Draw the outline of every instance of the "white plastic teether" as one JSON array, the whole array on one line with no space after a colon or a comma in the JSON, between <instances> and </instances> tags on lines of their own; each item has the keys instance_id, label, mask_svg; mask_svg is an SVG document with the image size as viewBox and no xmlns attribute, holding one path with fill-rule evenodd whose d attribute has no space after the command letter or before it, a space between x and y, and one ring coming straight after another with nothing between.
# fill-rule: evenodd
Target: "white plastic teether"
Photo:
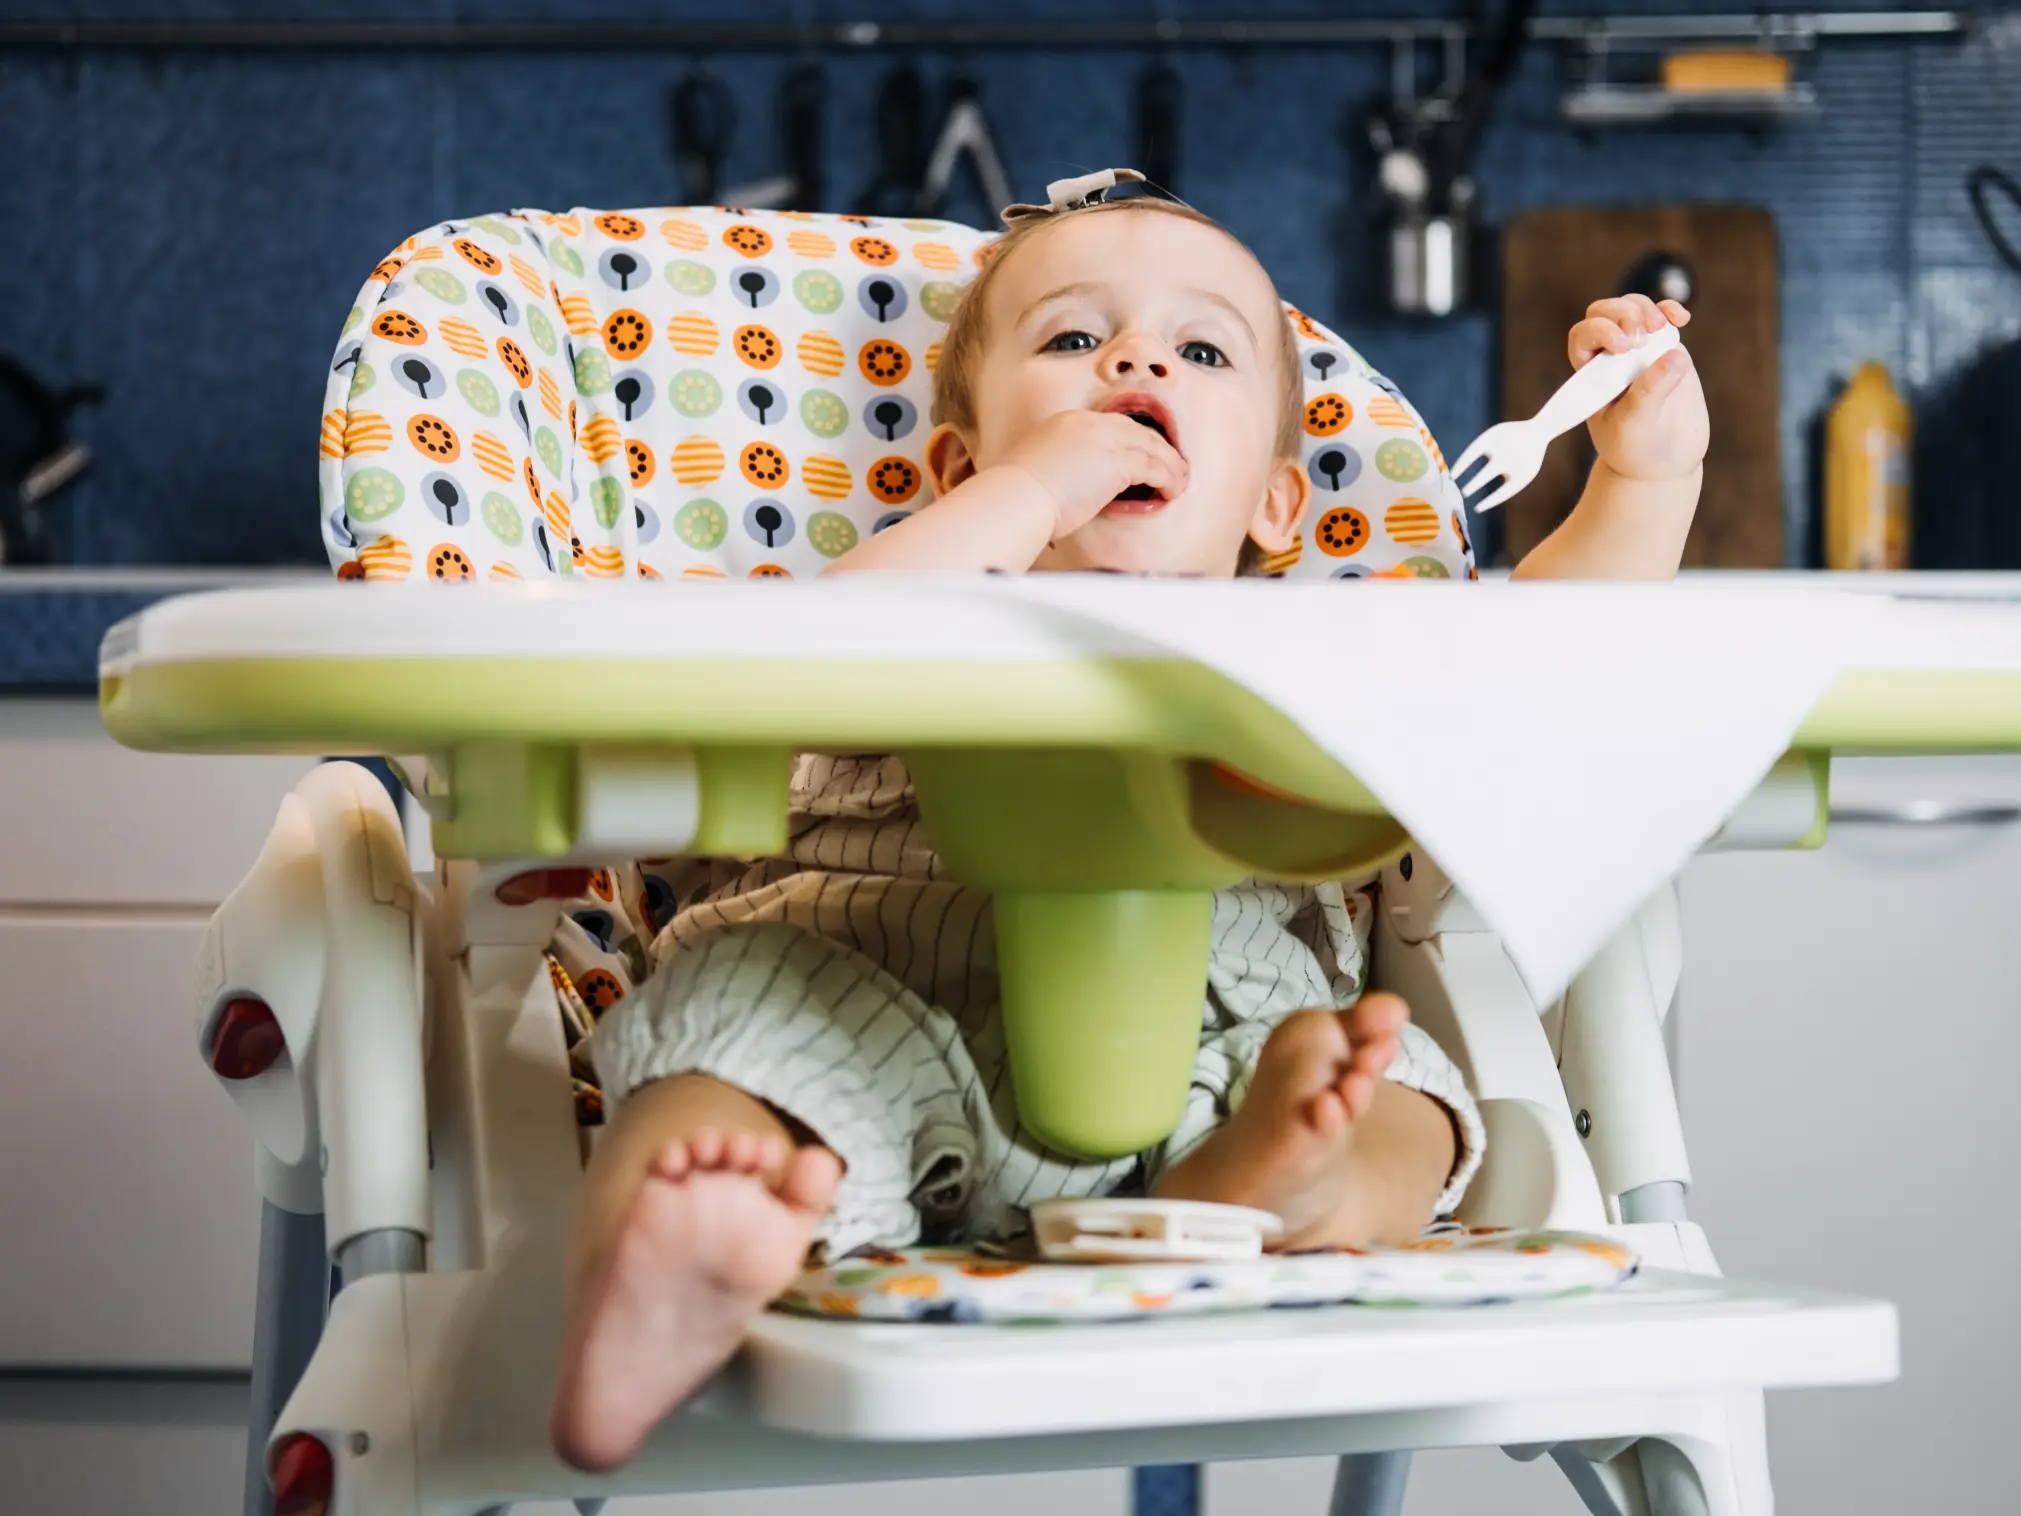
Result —
<instances>
[{"instance_id":1,"label":"white plastic teether","mask_svg":"<svg viewBox=\"0 0 2021 1516\"><path fill-rule=\"evenodd\" d=\"M1051 1260L1080 1262L1237 1261L1261 1256L1265 1242L1283 1233L1281 1218L1271 1213L1249 1208L1209 1203L1147 1199L1059 1199L1036 1203L1030 1212L1040 1256Z\"/></svg>"}]
</instances>

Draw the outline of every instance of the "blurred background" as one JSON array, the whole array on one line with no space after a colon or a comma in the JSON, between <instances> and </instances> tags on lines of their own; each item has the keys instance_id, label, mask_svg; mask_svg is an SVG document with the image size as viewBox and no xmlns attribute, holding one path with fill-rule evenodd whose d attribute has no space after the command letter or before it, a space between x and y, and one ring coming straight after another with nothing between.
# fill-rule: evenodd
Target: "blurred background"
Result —
<instances>
[{"instance_id":1,"label":"blurred background","mask_svg":"<svg viewBox=\"0 0 2021 1516\"><path fill-rule=\"evenodd\" d=\"M1649 83L1666 53L1759 47L1759 38L1690 32L1721 7L1643 0L1607 6L1592 39L1573 25L1497 60L1498 9L1391 3L1033 0L984 8L928 0L741 4L738 46L674 46L680 24L722 12L691 0L458 0L379 7L404 28L358 46L330 37L251 47L243 30L90 28L132 14L117 0L11 0L0 36L0 111L9 151L0 255L14 292L0 323L0 354L49 391L102 388L72 411L68 432L90 449L89 467L48 495L40 552L68 565L241 565L317 561L311 446L327 353L365 271L407 234L443 219L509 208L672 204L684 200L698 157L712 165L719 193L815 165L817 209L892 208L909 171L890 134L897 120L930 150L963 83L974 93L1013 193L1036 198L1049 178L1149 158L1180 193L1254 245L1289 299L1339 330L1413 399L1450 453L1562 368L1562 324L1522 319L1568 280L1609 295L1645 252L1676 251L1700 280L1701 364L1729 398L1745 496L1708 502L1751 523L1731 565L1822 563L1819 421L1861 362L1878 361L1934 438L1914 472L1920 562L1991 568L1996 546L1956 517L1986 437L1958 425L1960 384L2021 326L2021 269L2007 268L1972 210L1967 178L1982 165L2021 175L2021 21L2003 14L1838 10L1839 29L1772 38L1788 82L1743 71L1684 90L1592 88ZM1456 115L1480 115L1463 295L1449 315L1401 312L1386 247L1403 203L1381 187L1372 118L1389 118L1391 144L1421 143L1434 198L1454 129L1439 114L1457 85ZM1396 20L1417 26L1412 48L1369 38L1288 45L939 45L983 19L1020 33L1106 25L1120 35L1235 13L1256 24ZM157 22L299 24L372 16L335 0L161 0L140 14ZM855 21L926 23L935 46L796 46L793 31ZM959 171L935 208L949 218L987 224L993 212L973 174ZM1596 206L1672 213L1625 226L1598 215L1524 233L1526 212ZM632 46L584 41L595 20L658 26ZM1989 208L2021 245L2021 209L1993 190ZM1456 55L1440 22L1472 23ZM88 23L67 40L34 21ZM1574 14L1557 0L1537 8L1543 23ZM447 23L424 47L412 26Z\"/></svg>"}]
</instances>

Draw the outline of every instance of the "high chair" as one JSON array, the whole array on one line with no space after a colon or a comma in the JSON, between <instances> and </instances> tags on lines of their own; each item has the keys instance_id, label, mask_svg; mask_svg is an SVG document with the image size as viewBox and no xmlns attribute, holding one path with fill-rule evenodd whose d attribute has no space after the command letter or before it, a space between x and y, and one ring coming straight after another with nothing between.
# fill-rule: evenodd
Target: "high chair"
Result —
<instances>
[{"instance_id":1,"label":"high chair","mask_svg":"<svg viewBox=\"0 0 2021 1516\"><path fill-rule=\"evenodd\" d=\"M899 598L906 619L880 625L861 582L800 616L805 591L704 584L657 593L252 592L163 604L110 633L103 653L102 708L113 735L140 747L377 753L395 757L444 861L416 878L393 795L361 766L321 765L291 795L253 872L213 920L199 972L199 1050L254 1127L265 1206L247 1506L343 1515L468 1516L523 1500L1103 1465L1338 1453L1337 1514L1397 1511L1410 1448L1485 1445L1557 1460L1594 1513L1768 1513L1764 1388L1883 1381L1896 1373L1895 1315L1886 1304L1726 1282L1684 1204L1691 1179L1661 1037L1681 958L1674 896L1657 894L1552 1005L1538 1008L1469 904L1348 773L1283 720L1210 678L1020 622L988 596L941 584ZM1574 1229L1625 1241L1644 1268L1617 1291L1489 1309L1325 1310L1028 1330L763 1318L741 1357L626 1470L591 1480L561 1466L546 1444L568 1219L588 1140L575 1123L562 1025L541 954L584 867L615 856L764 853L781 845L785 764L792 748L857 744L913 753L928 818L957 872L998 892L1006 1011L1044 1055L1018 1067L1017 1087L1069 1141L1125 1152L1160 1121L1160 1091L1110 1079L1072 1017L1077 981L1183 950L1186 928L1144 901L1212 889L1267 865L1293 875L1384 860L1374 970L1462 1065L1489 1130L1488 1161L1463 1206L1468 1225ZM376 269L344 329L323 424L323 520L340 579L804 578L917 499L937 332L987 239L957 226L697 209L482 217L413 237ZM1297 312L1315 507L1278 574L1448 578L1473 572L1454 490L1416 413L1338 338ZM1720 846L1796 847L1822 834L1823 763L1800 755L1782 762L1721 836ZM1112 927L1114 962L1057 952L1059 891ZM983 680L960 657L970 644L1001 660Z\"/></svg>"}]
</instances>

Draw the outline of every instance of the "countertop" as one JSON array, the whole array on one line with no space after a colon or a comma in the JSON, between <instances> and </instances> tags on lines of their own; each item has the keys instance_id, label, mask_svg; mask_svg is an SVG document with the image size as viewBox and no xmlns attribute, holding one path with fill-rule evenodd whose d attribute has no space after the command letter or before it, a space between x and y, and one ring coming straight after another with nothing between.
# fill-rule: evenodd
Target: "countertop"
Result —
<instances>
[{"instance_id":1,"label":"countertop","mask_svg":"<svg viewBox=\"0 0 2021 1516\"><path fill-rule=\"evenodd\" d=\"M305 567L246 568L110 568L96 569L0 569L0 695L94 694L97 686L97 655L102 634L115 622L157 600L208 589L328 582L328 570Z\"/></svg>"},{"instance_id":2,"label":"countertop","mask_svg":"<svg viewBox=\"0 0 2021 1516\"><path fill-rule=\"evenodd\" d=\"M180 568L0 569L0 695L90 695L96 692L98 647L105 630L117 621L157 600L210 589L329 582L328 571L318 567L289 566L268 568ZM1842 577L1852 587L1890 593L2021 600L2021 572L2004 573L1912 573ZM1765 572L1707 572L1686 577L1762 579ZM1787 570L1773 577L1816 582L1824 575Z\"/></svg>"}]
</instances>

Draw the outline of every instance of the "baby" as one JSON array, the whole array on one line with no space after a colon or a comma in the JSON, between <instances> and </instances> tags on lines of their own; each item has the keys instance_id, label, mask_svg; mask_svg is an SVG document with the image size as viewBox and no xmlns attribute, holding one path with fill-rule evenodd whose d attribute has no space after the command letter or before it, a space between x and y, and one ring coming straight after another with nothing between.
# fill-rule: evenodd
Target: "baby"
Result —
<instances>
[{"instance_id":1,"label":"baby","mask_svg":"<svg viewBox=\"0 0 2021 1516\"><path fill-rule=\"evenodd\" d=\"M797 767L788 853L770 861L682 863L669 881L671 916L654 945L660 971L604 1017L592 1049L613 1117L587 1168L570 1269L565 1352L550 1419L556 1450L585 1470L616 1467L736 1350L750 1320L793 1280L814 1245L835 1256L863 1246L1011 1235L1036 1199L1124 1191L1255 1206L1281 1215L1289 1248L1403 1243L1452 1210L1481 1158L1484 1130L1459 1072L1391 994L1364 993L1373 880L1308 887L1252 882L1217 896L1192 1097L1178 1131L1155 1150L1103 1163L1049 1151L1021 1130L1007 1074L987 899L950 879L932 851L902 765L888 757L808 757ZM1270 277L1241 242L1202 215L1165 201L1136 198L1022 215L998 243L950 323L936 377L936 425L925 451L935 502L858 546L833 571L1093 571L1226 577L1290 546L1308 501L1299 459L1302 395L1292 331ZM1675 572L1696 501L1708 422L1695 374L1682 350L1659 362L1590 426L1600 456L1576 511L1516 571L1521 576L1665 577ZM1630 297L1597 302L1569 336L1573 365L1687 319L1681 308Z\"/></svg>"}]
</instances>

